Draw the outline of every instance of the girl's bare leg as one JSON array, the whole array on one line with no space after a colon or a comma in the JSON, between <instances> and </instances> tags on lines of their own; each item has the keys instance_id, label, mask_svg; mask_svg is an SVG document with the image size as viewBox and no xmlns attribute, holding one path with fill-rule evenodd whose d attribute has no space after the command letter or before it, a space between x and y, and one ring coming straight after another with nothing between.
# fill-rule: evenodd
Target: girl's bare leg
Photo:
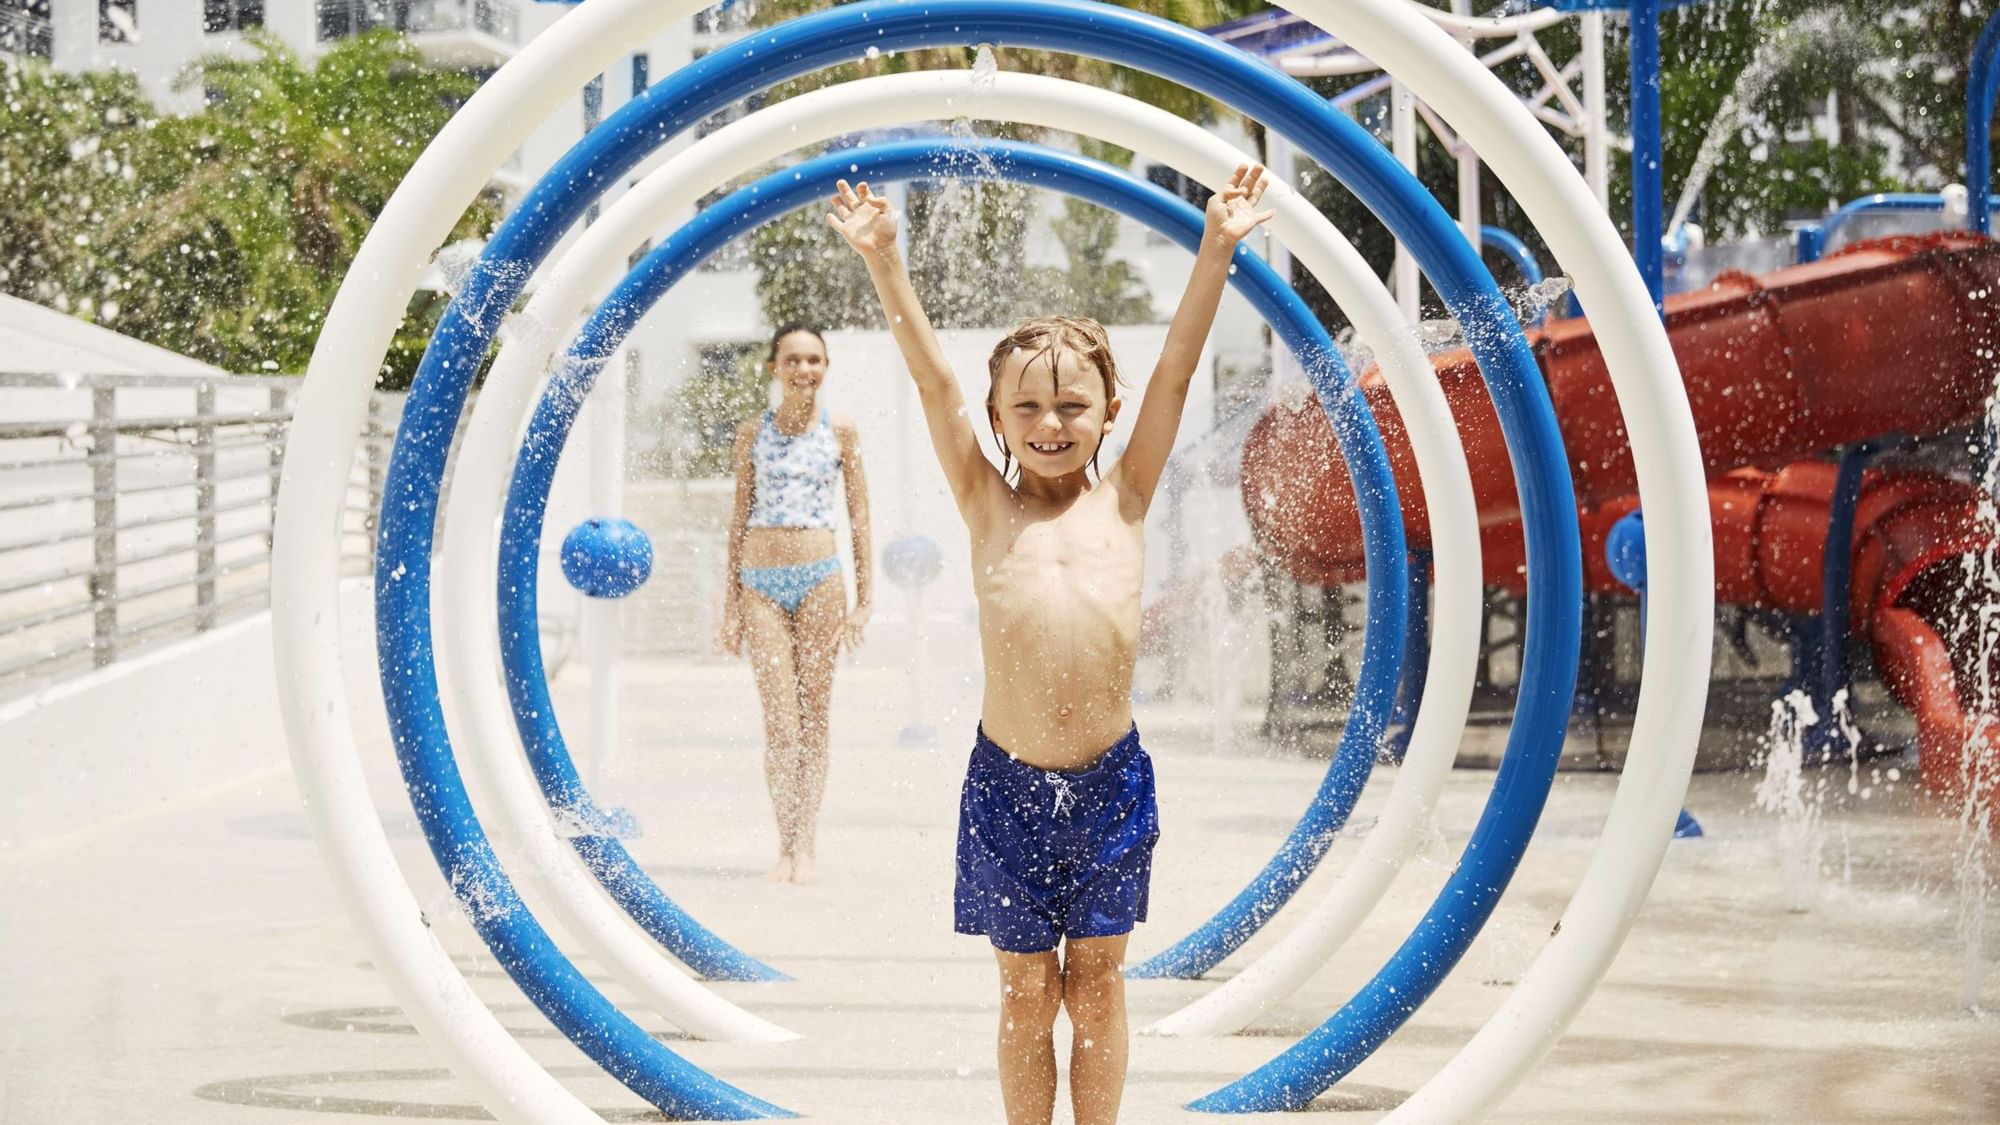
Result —
<instances>
[{"instance_id":1,"label":"girl's bare leg","mask_svg":"<svg viewBox=\"0 0 2000 1125\"><path fill-rule=\"evenodd\" d=\"M1111 937L1071 939L1066 945L1062 987L1063 1001L1074 1029L1069 1077L1075 1125L1112 1125L1117 1119L1127 1072L1129 1039L1122 964L1130 934Z\"/></svg>"},{"instance_id":2,"label":"girl's bare leg","mask_svg":"<svg viewBox=\"0 0 2000 1125\"><path fill-rule=\"evenodd\" d=\"M791 621L784 611L762 596L746 590L742 605L747 645L764 717L765 741L764 767L777 827L780 858L768 876L776 881L790 881L794 871L800 787L799 749L804 740L798 706L796 664Z\"/></svg>"},{"instance_id":3,"label":"girl's bare leg","mask_svg":"<svg viewBox=\"0 0 2000 1125\"><path fill-rule=\"evenodd\" d=\"M1063 1005L1063 980L1056 952L1022 954L996 950L1003 990L998 1039L998 1068L1007 1125L1049 1125L1053 1117L1057 1082L1057 1069L1053 1043L1053 1024Z\"/></svg>"},{"instance_id":4,"label":"girl's bare leg","mask_svg":"<svg viewBox=\"0 0 2000 1125\"><path fill-rule=\"evenodd\" d=\"M801 728L800 756L797 765L799 783L793 869L793 881L806 884L816 880L816 826L830 767L829 713L831 689L839 641L847 616L846 592L839 579L829 579L811 592L793 617L793 627L797 696Z\"/></svg>"}]
</instances>

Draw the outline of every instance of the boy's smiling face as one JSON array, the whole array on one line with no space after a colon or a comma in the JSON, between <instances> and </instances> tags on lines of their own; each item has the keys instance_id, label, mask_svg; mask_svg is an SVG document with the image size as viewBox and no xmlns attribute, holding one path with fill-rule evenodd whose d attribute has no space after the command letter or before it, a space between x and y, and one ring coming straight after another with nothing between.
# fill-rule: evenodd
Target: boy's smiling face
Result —
<instances>
[{"instance_id":1,"label":"boy's smiling face","mask_svg":"<svg viewBox=\"0 0 2000 1125\"><path fill-rule=\"evenodd\" d=\"M1122 400L1108 396L1105 377L1098 367L1052 339L1041 347L1018 347L1005 358L994 391L994 426L1025 473L1046 478L1058 478L1084 471L1113 427Z\"/></svg>"}]
</instances>

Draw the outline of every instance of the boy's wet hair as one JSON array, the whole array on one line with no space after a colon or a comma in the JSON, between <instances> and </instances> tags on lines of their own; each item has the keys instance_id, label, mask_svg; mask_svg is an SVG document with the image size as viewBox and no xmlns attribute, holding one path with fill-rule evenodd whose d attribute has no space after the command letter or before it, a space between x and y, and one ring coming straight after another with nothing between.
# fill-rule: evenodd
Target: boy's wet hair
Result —
<instances>
[{"instance_id":1,"label":"boy's wet hair","mask_svg":"<svg viewBox=\"0 0 2000 1125\"><path fill-rule=\"evenodd\" d=\"M778 353L780 343L785 337L798 332L812 334L820 343L824 352L826 348L826 343L821 329L811 323L800 321L794 321L780 325L770 337L767 359L767 364L774 364Z\"/></svg>"},{"instance_id":2,"label":"boy's wet hair","mask_svg":"<svg viewBox=\"0 0 2000 1125\"><path fill-rule=\"evenodd\" d=\"M998 381L1007 358L1018 350L1027 349L1033 352L1028 364L1047 356L1053 381L1061 353L1068 350L1096 368L1102 379L1107 402L1117 396L1118 388L1122 386L1105 327L1090 317L1050 314L1021 320L996 344L989 357L989 389L986 401L989 423L1003 458L1003 475L1011 480L1015 469L1011 452L996 425ZM1098 450L1093 450L1089 467L1096 471Z\"/></svg>"}]
</instances>

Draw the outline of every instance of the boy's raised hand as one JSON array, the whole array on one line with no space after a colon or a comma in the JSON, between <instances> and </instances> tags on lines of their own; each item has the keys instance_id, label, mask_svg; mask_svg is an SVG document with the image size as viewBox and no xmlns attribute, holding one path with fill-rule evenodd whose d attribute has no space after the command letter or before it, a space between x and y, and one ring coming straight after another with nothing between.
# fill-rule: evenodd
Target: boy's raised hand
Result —
<instances>
[{"instance_id":1,"label":"boy's raised hand","mask_svg":"<svg viewBox=\"0 0 2000 1125\"><path fill-rule=\"evenodd\" d=\"M1221 236L1232 242L1239 241L1257 226L1273 217L1275 211L1257 209L1270 182L1261 163L1247 163L1239 165L1226 188L1211 196L1206 209L1205 224L1208 234Z\"/></svg>"},{"instance_id":2,"label":"boy's raised hand","mask_svg":"<svg viewBox=\"0 0 2000 1125\"><path fill-rule=\"evenodd\" d=\"M893 247L896 242L896 221L887 199L872 193L866 181L854 189L844 180L837 180L837 194L832 199L832 212L827 216L829 223L858 253L871 254Z\"/></svg>"}]
</instances>

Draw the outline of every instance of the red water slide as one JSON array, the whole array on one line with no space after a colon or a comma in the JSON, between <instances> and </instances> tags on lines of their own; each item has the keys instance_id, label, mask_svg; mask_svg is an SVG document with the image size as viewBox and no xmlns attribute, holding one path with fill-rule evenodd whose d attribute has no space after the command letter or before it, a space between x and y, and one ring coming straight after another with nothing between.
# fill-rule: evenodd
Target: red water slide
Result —
<instances>
[{"instance_id":1,"label":"red water slide","mask_svg":"<svg viewBox=\"0 0 2000 1125\"><path fill-rule=\"evenodd\" d=\"M1817 611L1834 466L1815 457L1838 445L1895 433L1919 437L1968 426L1980 417L2000 366L2000 244L1955 232L1858 244L1827 259L1761 276L1728 272L1703 291L1668 298L1666 325L1688 392L1710 482L1719 601L1799 612ZM1962 689L1977 673L1976 643L1945 644L1963 632L1966 562L1983 543L1975 529L1976 489L1933 473L1870 473L1855 520L1851 595L1854 635L1868 639L1890 688L1919 716L1926 779L1955 788L1967 713ZM1358 580L1363 572L1359 524L1349 482L1322 412L1310 402L1298 409L1274 408L1253 428L1244 452L1243 495L1260 548L1295 578L1320 585ZM1635 476L1616 400L1589 321L1576 318L1529 333L1572 463L1584 536L1586 580L1593 589L1618 589L1603 559L1603 534L1636 504ZM1434 359L1470 462L1489 583L1519 590L1525 585L1519 504L1501 431L1470 353L1457 350ZM1413 549L1428 542L1427 518L1405 432L1377 373L1361 379L1387 444Z\"/></svg>"}]
</instances>

